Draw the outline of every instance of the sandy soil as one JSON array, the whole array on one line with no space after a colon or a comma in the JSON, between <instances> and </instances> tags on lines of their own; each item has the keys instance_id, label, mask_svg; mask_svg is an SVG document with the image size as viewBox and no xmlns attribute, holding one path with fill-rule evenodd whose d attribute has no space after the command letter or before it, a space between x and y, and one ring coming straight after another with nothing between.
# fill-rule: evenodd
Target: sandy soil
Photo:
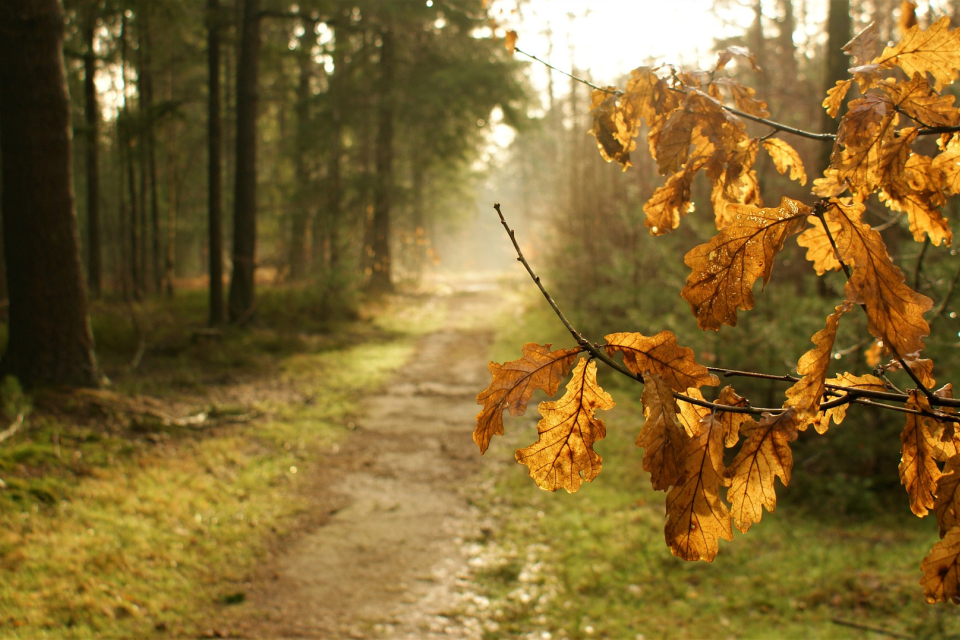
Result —
<instances>
[{"instance_id":1,"label":"sandy soil","mask_svg":"<svg viewBox=\"0 0 960 640\"><path fill-rule=\"evenodd\" d=\"M413 360L396 374L382 391L363 400L363 413L356 418L357 432L317 473L310 499L311 521L277 557L264 564L248 593L249 618L232 626L232 633L254 638L479 638L480 621L457 614L468 589L465 541L477 537L477 516L467 503L467 494L482 461L471 438L476 393L488 383L487 352L491 337L483 322L497 306L497 295L491 284L478 281L431 300L448 308L447 328L420 338Z\"/></svg>"}]
</instances>

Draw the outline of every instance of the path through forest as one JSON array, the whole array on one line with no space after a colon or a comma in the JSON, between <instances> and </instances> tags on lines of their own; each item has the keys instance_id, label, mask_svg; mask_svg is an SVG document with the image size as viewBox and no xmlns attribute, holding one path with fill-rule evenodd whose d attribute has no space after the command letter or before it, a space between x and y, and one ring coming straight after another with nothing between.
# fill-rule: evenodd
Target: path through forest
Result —
<instances>
[{"instance_id":1,"label":"path through forest","mask_svg":"<svg viewBox=\"0 0 960 640\"><path fill-rule=\"evenodd\" d=\"M476 536L477 517L467 502L467 492L479 469L480 456L471 438L476 393L487 384L488 349L492 335L490 324L501 299L492 280L473 279L426 298L424 304L443 305L447 318L443 329L420 337L411 362L395 373L382 390L362 400L363 412L355 418L356 433L326 462L314 482L308 509L318 515L269 566L263 567L247 596L256 614L234 630L250 638L479 638L480 621L449 616L469 594L464 541Z\"/></svg>"}]
</instances>

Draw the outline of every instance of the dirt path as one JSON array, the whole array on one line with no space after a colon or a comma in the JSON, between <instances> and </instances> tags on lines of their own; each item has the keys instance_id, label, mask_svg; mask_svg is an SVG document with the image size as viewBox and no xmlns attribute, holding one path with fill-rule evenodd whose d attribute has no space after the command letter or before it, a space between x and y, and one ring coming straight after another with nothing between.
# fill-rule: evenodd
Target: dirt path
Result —
<instances>
[{"instance_id":1,"label":"dirt path","mask_svg":"<svg viewBox=\"0 0 960 640\"><path fill-rule=\"evenodd\" d=\"M420 338L413 361L397 373L381 392L363 400L364 411L356 421L358 431L321 471L311 509L319 510L322 515L264 570L249 592L251 608L260 614L237 629L245 636L268 638L474 638L480 635L479 622L449 616L459 605L466 565L461 549L463 539L475 536L476 521L462 489L478 471L480 458L471 437L476 394L486 383L490 330L481 325L498 303L492 284L480 281L432 301L447 306L447 328Z\"/></svg>"}]
</instances>

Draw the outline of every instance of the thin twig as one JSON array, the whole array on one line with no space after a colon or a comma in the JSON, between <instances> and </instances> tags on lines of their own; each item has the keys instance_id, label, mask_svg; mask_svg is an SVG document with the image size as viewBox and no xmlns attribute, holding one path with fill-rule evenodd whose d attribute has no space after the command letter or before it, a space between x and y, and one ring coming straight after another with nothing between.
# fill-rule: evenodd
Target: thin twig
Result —
<instances>
[{"instance_id":1,"label":"thin twig","mask_svg":"<svg viewBox=\"0 0 960 640\"><path fill-rule=\"evenodd\" d=\"M929 236L925 236L924 242L916 262L914 270L914 281L913 286L914 290L919 291L920 277L921 277L923 262L926 254L931 243Z\"/></svg>"},{"instance_id":2,"label":"thin twig","mask_svg":"<svg viewBox=\"0 0 960 640\"><path fill-rule=\"evenodd\" d=\"M888 636L896 638L900 638L908 640L912 640L915 636L903 634L882 628L837 618L831 618L830 621L835 624L845 626Z\"/></svg>"},{"instance_id":3,"label":"thin twig","mask_svg":"<svg viewBox=\"0 0 960 640\"><path fill-rule=\"evenodd\" d=\"M514 51L528 57L535 61L540 63L552 70L556 71L580 83L597 90L614 95L623 95L622 91L605 88L600 87L584 79L556 67L532 54L526 52L520 49L515 47Z\"/></svg>"},{"instance_id":4,"label":"thin twig","mask_svg":"<svg viewBox=\"0 0 960 640\"><path fill-rule=\"evenodd\" d=\"M23 413L18 413L17 417L9 427L0 433L0 442L3 442L11 437L19 430L23 423L24 417Z\"/></svg>"}]
</instances>

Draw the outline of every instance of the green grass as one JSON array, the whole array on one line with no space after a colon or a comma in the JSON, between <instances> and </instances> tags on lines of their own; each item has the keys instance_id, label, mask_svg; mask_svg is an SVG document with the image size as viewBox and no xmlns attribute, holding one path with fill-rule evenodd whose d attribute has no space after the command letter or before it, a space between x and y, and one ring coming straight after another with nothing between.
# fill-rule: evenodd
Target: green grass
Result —
<instances>
[{"instance_id":1,"label":"green grass","mask_svg":"<svg viewBox=\"0 0 960 640\"><path fill-rule=\"evenodd\" d=\"M243 602L252 569L277 537L294 527L306 501L300 493L324 456L349 435L348 421L359 400L411 355L415 333L431 326L407 321L415 312L395 304L376 311L385 318L376 322L341 319L319 322L306 330L278 311L274 322L243 331L227 328L221 340L195 342L190 334L203 324L203 299L189 291L174 301L152 301L137 309L143 324L149 321L147 349L136 370L129 366L139 342L124 305L98 304L94 320L101 360L116 389L126 396L144 392L166 404L170 413L208 412L211 417L203 429L177 427L49 394L32 397L34 408L20 433L0 445L0 476L6 484L0 495L0 636L18 638L142 637L160 631L175 637L203 634L218 609ZM265 292L265 317L271 318L272 301L290 305L294 314L309 304L287 292Z\"/></svg>"},{"instance_id":2,"label":"green grass","mask_svg":"<svg viewBox=\"0 0 960 640\"><path fill-rule=\"evenodd\" d=\"M595 447L604 458L601 476L575 494L541 492L527 475L527 469L513 460L513 450L536 440L536 397L524 418L505 417L506 437L496 439L483 459L492 489L476 501L493 523L474 547L473 563L481 595L489 600L477 615L484 619L488 637L617 638L848 638L885 637L836 623L838 619L922 638L960 637L960 616L952 605L926 605L919 582L919 563L939 537L933 516L921 521L910 514L905 493L897 509L841 514L823 512L813 495L801 502L785 500L744 536L736 532L734 542L723 542L714 563L687 563L672 556L663 539L664 493L652 491L647 474L640 467L642 452L632 444L643 421L639 400L640 388L607 375L600 381L620 404L611 412L601 412L609 435ZM514 359L524 341L563 337L554 327L555 321L532 296L524 300L530 311L504 324L493 351L496 358ZM790 494L778 482L778 496Z\"/></svg>"}]
</instances>

